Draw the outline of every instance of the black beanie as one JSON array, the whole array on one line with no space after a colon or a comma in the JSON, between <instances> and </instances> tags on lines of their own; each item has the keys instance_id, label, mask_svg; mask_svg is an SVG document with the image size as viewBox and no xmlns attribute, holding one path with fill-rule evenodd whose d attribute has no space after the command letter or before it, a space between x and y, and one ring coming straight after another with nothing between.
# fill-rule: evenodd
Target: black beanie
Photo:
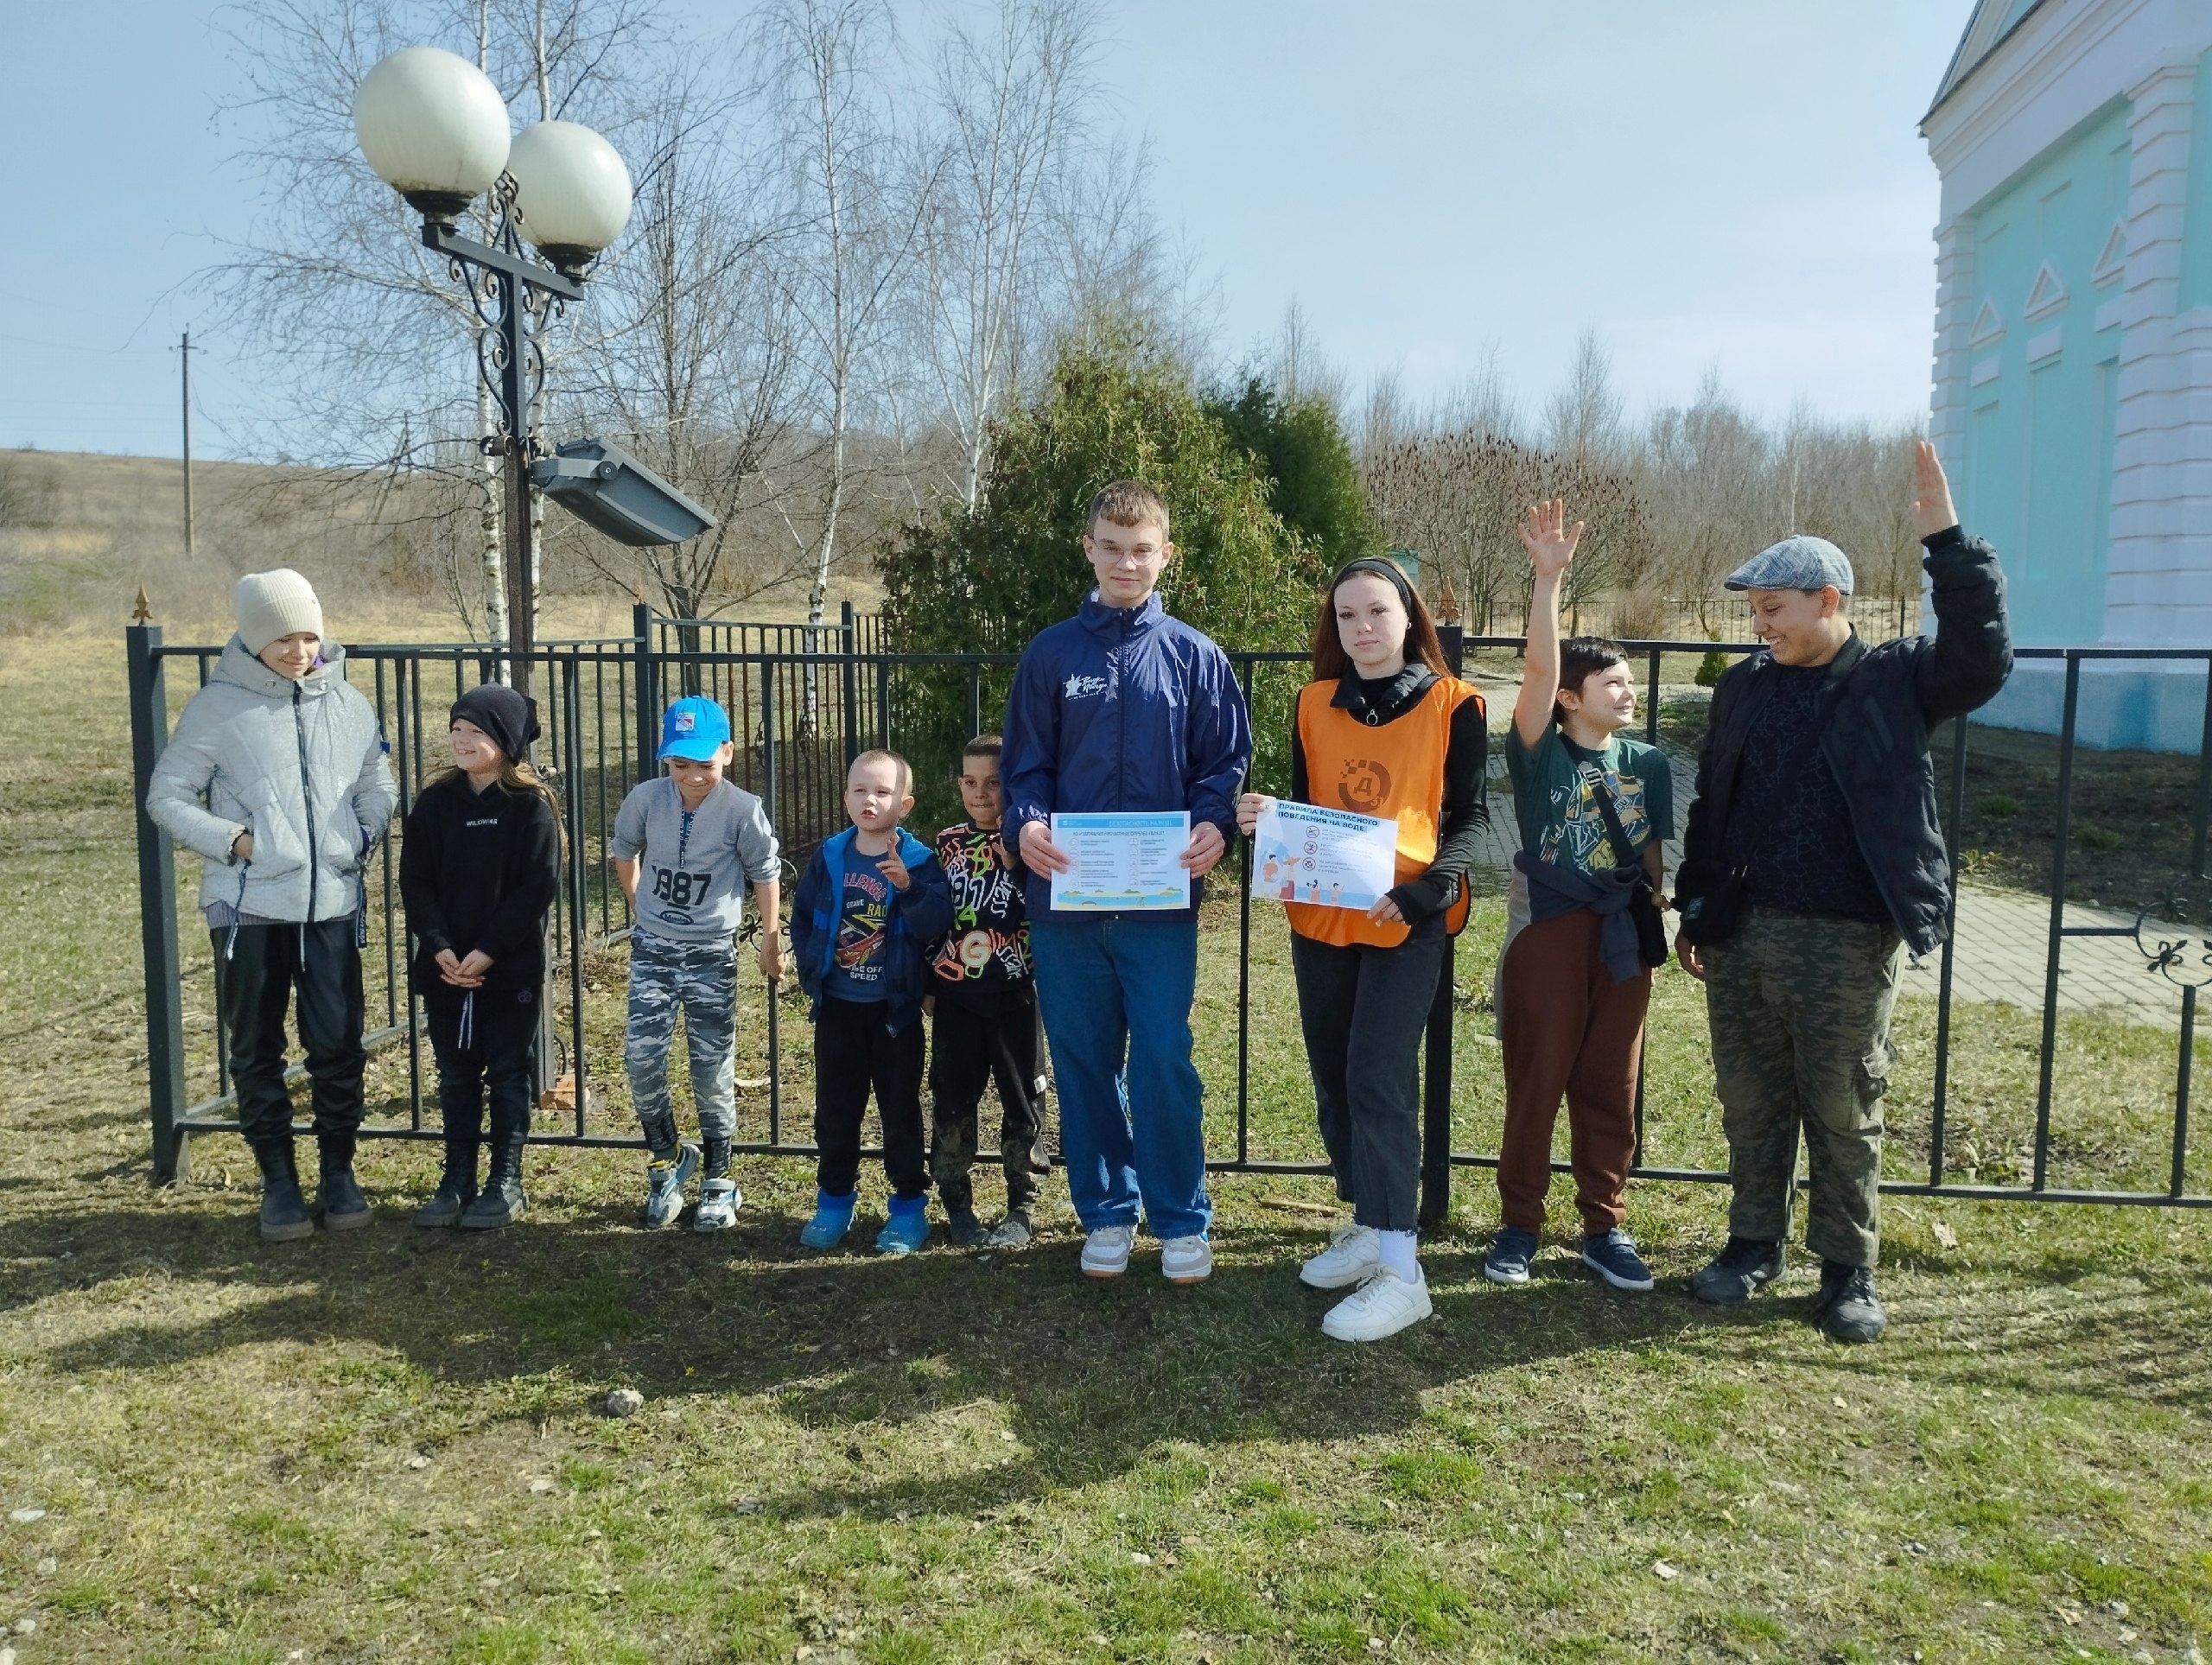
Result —
<instances>
[{"instance_id":1,"label":"black beanie","mask_svg":"<svg viewBox=\"0 0 2212 1665\"><path fill-rule=\"evenodd\" d=\"M540 735L536 702L500 683L486 683L466 692L450 707L449 723L465 719L484 732L511 761L525 759L529 745Z\"/></svg>"}]
</instances>

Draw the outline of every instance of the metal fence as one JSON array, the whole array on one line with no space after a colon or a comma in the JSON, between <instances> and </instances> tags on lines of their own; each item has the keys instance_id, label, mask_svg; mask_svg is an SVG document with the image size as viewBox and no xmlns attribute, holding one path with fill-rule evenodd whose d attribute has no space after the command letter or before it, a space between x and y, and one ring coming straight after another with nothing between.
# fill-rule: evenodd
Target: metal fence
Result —
<instances>
[{"instance_id":1,"label":"metal fence","mask_svg":"<svg viewBox=\"0 0 2212 1665\"><path fill-rule=\"evenodd\" d=\"M1001 709L1014 657L887 652L876 621L846 613L836 626L765 626L664 620L639 607L630 638L543 644L532 658L544 732L539 755L558 789L571 857L552 923L551 1052L540 1065L569 1095L558 1115L541 1115L536 1143L626 1147L639 1142L593 1095L620 1082L594 1080L592 1058L620 1056L619 954L630 918L608 864L609 835L623 793L652 774L660 709L683 691L708 692L730 710L738 751L730 778L762 798L794 863L840 824L844 765L867 746L899 747L929 760ZM2097 649L2024 649L2020 658L2063 660L2065 690L2045 960L2031 1170L2024 1185L1987 1185L1959 1179L1947 1150L1957 1045L1954 929L1939 960L1926 1179L1885 1181L1892 1193L1989 1199L2212 1206L2212 1186L2191 1182L2188 1135L2197 986L2212 979L2212 945L2161 926L2179 907L2146 908L2135 925L2144 973L2181 986L2166 1185L2096 1188L2052 1183L2053 1127L2097 1115L2096 1104L2062 1104L2053 1063L2059 1038L2063 961L2069 942L2124 934L2118 925L2069 924L2067 861L2082 664L2115 658L2183 659L2212 670L2212 652L2145 655ZM185 690L172 670L187 666L204 683L221 648L164 645L158 626L127 631L144 956L153 1167L162 1181L181 1176L193 1138L237 1130L223 1036L205 965L183 955L191 898L180 894L171 844L143 813L146 789ZM347 677L373 702L389 742L403 816L444 759L444 707L466 687L499 674L499 651L480 645L370 645L347 650ZM372 1107L369 1137L437 1138L419 1009L405 985L410 944L397 899L397 857L387 840L368 884L370 1043L385 1058L404 1058L404 1080ZM1452 1166L1496 1166L1495 1153L1452 1148L1456 1013L1487 990L1487 971L1463 952L1432 1004L1425 1058L1423 1218L1440 1220L1448 1206ZM1247 842L1236 860L1235 1141L1210 1165L1220 1172L1319 1172L1323 1165L1262 1151L1253 1124L1255 1016L1277 1033L1291 1013L1253 1013L1254 924ZM1689 640L1628 643L1644 679L1644 737L1683 755L1696 740L1699 690L1661 680L1667 656L1743 655L1751 647ZM785 999L769 999L741 1033L741 1049L766 1096L764 1137L739 1143L741 1153L798 1157L813 1152L786 1124ZM1305 653L1230 655L1263 730L1304 674ZM1667 1128L1646 1128L1639 1091L1637 1178L1725 1183L1723 1170L1662 1160ZM1948 727L1946 818L1956 875L1971 738L1964 719ZM2192 876L2202 877L2212 798L2212 695L2207 695L2204 747L2196 760ZM1470 638L1446 630L1449 654L1522 648L1519 638Z\"/></svg>"}]
</instances>

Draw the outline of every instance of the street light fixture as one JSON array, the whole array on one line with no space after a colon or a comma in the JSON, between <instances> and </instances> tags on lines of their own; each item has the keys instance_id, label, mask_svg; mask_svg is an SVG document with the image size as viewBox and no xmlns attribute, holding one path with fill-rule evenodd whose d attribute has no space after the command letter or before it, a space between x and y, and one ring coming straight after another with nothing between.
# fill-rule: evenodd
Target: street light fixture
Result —
<instances>
[{"instance_id":1,"label":"street light fixture","mask_svg":"<svg viewBox=\"0 0 2212 1665\"><path fill-rule=\"evenodd\" d=\"M358 88L353 109L357 141L371 168L423 215L422 243L447 259L454 279L465 284L480 321L478 369L494 404L496 432L480 442L486 454L506 458L503 512L510 680L527 695L535 643L534 594L530 545L531 461L544 452L531 428L531 414L543 384L543 333L550 318L582 296L585 269L625 228L632 206L631 177L612 145L588 127L569 122L544 121L511 138L505 102L487 77L468 60L435 48L414 47L394 52L373 67ZM497 208L489 245L458 235L454 222L488 188ZM553 264L542 264L524 253L525 239Z\"/></svg>"}]
</instances>

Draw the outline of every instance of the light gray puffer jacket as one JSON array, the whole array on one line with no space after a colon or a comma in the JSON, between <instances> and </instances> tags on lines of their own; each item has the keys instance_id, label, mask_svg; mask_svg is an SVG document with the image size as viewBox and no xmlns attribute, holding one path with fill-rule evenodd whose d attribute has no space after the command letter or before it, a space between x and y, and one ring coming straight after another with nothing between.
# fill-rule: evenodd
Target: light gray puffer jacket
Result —
<instances>
[{"instance_id":1,"label":"light gray puffer jacket","mask_svg":"<svg viewBox=\"0 0 2212 1665\"><path fill-rule=\"evenodd\" d=\"M344 918L360 903L365 850L388 830L397 798L376 715L367 700L344 680L344 649L327 643L322 663L296 683L270 670L233 636L206 685L189 702L153 772L146 813L179 843L205 858L200 905L226 905L264 918L292 922ZM239 867L230 862L229 848L241 830L253 835L253 859Z\"/></svg>"}]
</instances>

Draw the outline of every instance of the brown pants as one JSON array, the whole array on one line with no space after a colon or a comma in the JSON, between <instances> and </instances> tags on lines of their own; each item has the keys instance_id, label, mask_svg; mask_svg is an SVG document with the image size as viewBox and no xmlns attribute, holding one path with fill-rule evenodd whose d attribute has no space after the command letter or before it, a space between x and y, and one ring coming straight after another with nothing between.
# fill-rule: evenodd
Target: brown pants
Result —
<instances>
[{"instance_id":1,"label":"brown pants","mask_svg":"<svg viewBox=\"0 0 2212 1665\"><path fill-rule=\"evenodd\" d=\"M1635 1092L1652 978L1648 969L1627 982L1615 982L1599 954L1602 920L1586 908L1524 927L1505 956L1501 986L1502 1040L1507 1099L1497 1180L1504 1224L1535 1232L1543 1226L1554 1128L1562 1096L1567 1103L1572 1166L1585 1233L1599 1236L1623 1221L1625 1180L1635 1157Z\"/></svg>"}]
</instances>

